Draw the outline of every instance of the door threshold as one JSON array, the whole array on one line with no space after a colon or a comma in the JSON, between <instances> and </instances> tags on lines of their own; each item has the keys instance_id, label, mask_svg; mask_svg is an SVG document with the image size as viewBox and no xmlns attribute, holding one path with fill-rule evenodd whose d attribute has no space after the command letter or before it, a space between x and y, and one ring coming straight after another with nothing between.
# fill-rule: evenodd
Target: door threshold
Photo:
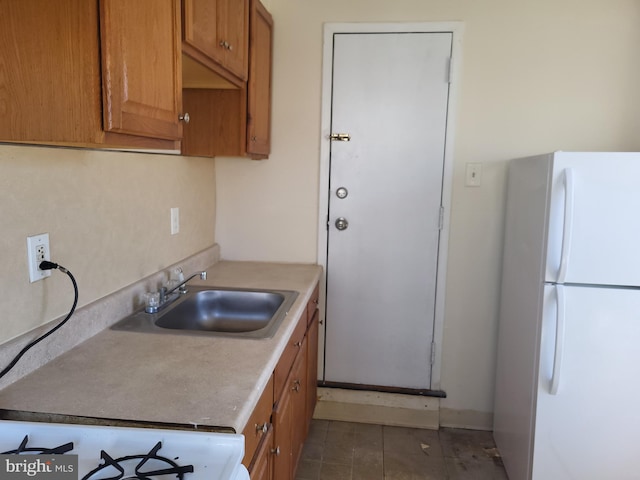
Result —
<instances>
[{"instance_id":1,"label":"door threshold","mask_svg":"<svg viewBox=\"0 0 640 480\"><path fill-rule=\"evenodd\" d=\"M439 412L441 399L437 397L431 397L352 389L320 387L318 391L318 401L312 418L328 420L405 427L429 429L438 430L440 421Z\"/></svg>"},{"instance_id":2,"label":"door threshold","mask_svg":"<svg viewBox=\"0 0 640 480\"><path fill-rule=\"evenodd\" d=\"M349 383L334 382L328 381L318 381L318 386L325 388L336 388L348 390L368 391L386 393L392 393L406 395L422 396L427 397L446 398L446 392L440 390L422 389L418 389L402 387L385 386Z\"/></svg>"}]
</instances>

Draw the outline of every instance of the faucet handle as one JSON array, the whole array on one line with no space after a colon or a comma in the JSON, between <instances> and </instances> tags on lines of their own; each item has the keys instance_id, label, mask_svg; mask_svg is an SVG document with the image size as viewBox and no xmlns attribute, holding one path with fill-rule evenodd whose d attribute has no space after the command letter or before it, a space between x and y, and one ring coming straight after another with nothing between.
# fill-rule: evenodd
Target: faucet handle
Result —
<instances>
[{"instance_id":1,"label":"faucet handle","mask_svg":"<svg viewBox=\"0 0 640 480\"><path fill-rule=\"evenodd\" d=\"M177 282L184 282L184 276L183 269L180 267L175 267L170 273L170 280L173 280Z\"/></svg>"}]
</instances>

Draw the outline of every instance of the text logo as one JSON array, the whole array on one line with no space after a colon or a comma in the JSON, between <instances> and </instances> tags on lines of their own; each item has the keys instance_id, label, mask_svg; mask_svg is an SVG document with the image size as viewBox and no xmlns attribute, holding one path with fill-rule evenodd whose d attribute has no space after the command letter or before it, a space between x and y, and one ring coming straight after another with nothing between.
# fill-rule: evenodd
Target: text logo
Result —
<instances>
[{"instance_id":1,"label":"text logo","mask_svg":"<svg viewBox=\"0 0 640 480\"><path fill-rule=\"evenodd\" d=\"M0 480L78 480L78 455L28 455L10 454L8 455L0 455Z\"/></svg>"}]
</instances>

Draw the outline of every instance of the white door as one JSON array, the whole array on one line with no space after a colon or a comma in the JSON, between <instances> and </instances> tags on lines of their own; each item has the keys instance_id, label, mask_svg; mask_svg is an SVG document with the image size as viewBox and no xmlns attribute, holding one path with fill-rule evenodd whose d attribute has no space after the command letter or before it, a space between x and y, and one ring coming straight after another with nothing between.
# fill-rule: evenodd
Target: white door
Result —
<instances>
[{"instance_id":1,"label":"white door","mask_svg":"<svg viewBox=\"0 0 640 480\"><path fill-rule=\"evenodd\" d=\"M432 347L440 230L445 142L449 89L448 76L452 45L452 33L334 33L331 120L332 134L347 134L351 141L332 140L330 155L327 256L327 277L324 381L331 382L420 389L430 388Z\"/></svg>"},{"instance_id":2,"label":"white door","mask_svg":"<svg viewBox=\"0 0 640 480\"><path fill-rule=\"evenodd\" d=\"M640 358L640 290L581 287L545 286L545 313L542 328L542 343L535 424L535 439L533 461L533 480L597 480L606 479L629 480L638 478L637 464L638 444L637 433L640 429L640 384L638 380ZM550 392L556 362L556 377L558 381L556 395ZM560 318L559 330L564 333L558 342L556 335L558 314Z\"/></svg>"}]
</instances>

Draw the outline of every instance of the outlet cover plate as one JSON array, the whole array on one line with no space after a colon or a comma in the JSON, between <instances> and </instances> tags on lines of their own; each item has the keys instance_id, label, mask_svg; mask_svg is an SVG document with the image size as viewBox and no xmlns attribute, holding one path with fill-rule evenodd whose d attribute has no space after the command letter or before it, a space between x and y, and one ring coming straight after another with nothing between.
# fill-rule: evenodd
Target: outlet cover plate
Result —
<instances>
[{"instance_id":1,"label":"outlet cover plate","mask_svg":"<svg viewBox=\"0 0 640 480\"><path fill-rule=\"evenodd\" d=\"M27 252L30 282L33 283L47 277L51 276L51 270L39 270L39 264L44 260L50 260L49 236L47 232L43 234L27 237Z\"/></svg>"}]
</instances>

